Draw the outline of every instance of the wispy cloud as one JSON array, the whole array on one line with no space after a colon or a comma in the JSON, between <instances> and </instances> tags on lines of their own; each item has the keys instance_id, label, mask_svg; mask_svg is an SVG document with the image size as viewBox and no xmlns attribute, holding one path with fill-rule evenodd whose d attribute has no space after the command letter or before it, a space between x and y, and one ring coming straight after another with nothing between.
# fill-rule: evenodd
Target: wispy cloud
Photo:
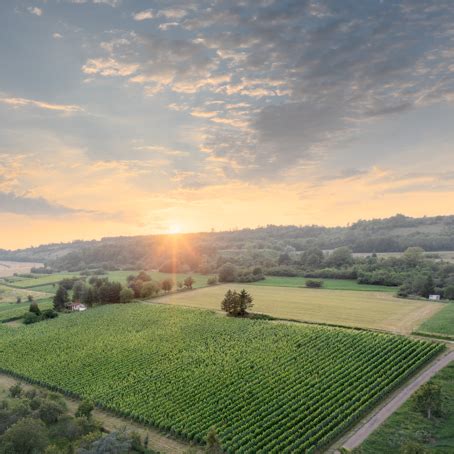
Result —
<instances>
[{"instance_id":1,"label":"wispy cloud","mask_svg":"<svg viewBox=\"0 0 454 454\"><path fill-rule=\"evenodd\" d=\"M0 95L0 103L8 105L14 108L30 107L35 107L41 109L55 111L69 114L72 113L84 112L84 108L80 106L76 105L64 104L58 104L24 98Z\"/></svg>"},{"instance_id":2,"label":"wispy cloud","mask_svg":"<svg viewBox=\"0 0 454 454\"><path fill-rule=\"evenodd\" d=\"M29 13L38 16L42 16L43 12L44 11L40 8L35 6L36 7L29 6L27 9Z\"/></svg>"},{"instance_id":3,"label":"wispy cloud","mask_svg":"<svg viewBox=\"0 0 454 454\"><path fill-rule=\"evenodd\" d=\"M149 9L150 10L146 10L135 13L133 15L134 20L139 21L141 21L151 19L155 17L153 10Z\"/></svg>"}]
</instances>

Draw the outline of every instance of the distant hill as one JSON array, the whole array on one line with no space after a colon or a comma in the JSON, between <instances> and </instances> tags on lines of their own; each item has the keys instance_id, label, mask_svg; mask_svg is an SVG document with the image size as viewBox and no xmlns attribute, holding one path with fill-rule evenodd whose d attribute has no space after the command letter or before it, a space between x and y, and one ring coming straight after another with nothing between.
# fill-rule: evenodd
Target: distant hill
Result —
<instances>
[{"instance_id":1,"label":"distant hill","mask_svg":"<svg viewBox=\"0 0 454 454\"><path fill-rule=\"evenodd\" d=\"M411 246L419 246L428 251L454 251L454 215L444 216L413 218L399 214L385 219L361 220L347 227L299 226L282 226L270 225L253 229L244 229L232 231L188 234L175 236L161 235L104 238L98 241L76 241L69 243L57 243L14 251L0 250L0 260L44 262L57 269L80 269L97 266L111 267L151 268L165 267L165 263L171 260L176 248L178 253L177 264L179 268L196 269L224 254L258 254L273 257L284 251L303 251L309 247L315 246L321 249L328 250L347 245L355 252L400 252Z\"/></svg>"}]
</instances>

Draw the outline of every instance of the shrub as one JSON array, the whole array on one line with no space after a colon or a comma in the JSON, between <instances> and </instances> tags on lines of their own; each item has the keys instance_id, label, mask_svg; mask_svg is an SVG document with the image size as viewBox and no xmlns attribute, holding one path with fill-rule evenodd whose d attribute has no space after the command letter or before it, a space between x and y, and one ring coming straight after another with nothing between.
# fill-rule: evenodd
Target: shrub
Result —
<instances>
[{"instance_id":1,"label":"shrub","mask_svg":"<svg viewBox=\"0 0 454 454\"><path fill-rule=\"evenodd\" d=\"M218 282L217 277L209 277L207 280L207 285L212 286L217 284Z\"/></svg>"},{"instance_id":2,"label":"shrub","mask_svg":"<svg viewBox=\"0 0 454 454\"><path fill-rule=\"evenodd\" d=\"M305 282L305 286L308 288L322 288L324 283L322 282L324 281L320 280L307 279Z\"/></svg>"},{"instance_id":3,"label":"shrub","mask_svg":"<svg viewBox=\"0 0 454 454\"><path fill-rule=\"evenodd\" d=\"M32 312L27 312L29 313L25 314L23 321L24 324L29 325L27 324L32 324L40 321L41 320L40 316L36 315L36 313Z\"/></svg>"}]
</instances>

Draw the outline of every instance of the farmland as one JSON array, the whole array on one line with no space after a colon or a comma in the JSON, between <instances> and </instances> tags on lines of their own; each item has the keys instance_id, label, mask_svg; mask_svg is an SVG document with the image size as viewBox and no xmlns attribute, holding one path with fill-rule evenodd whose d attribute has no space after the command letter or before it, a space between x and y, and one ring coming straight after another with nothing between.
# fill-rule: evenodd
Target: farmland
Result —
<instances>
[{"instance_id":1,"label":"farmland","mask_svg":"<svg viewBox=\"0 0 454 454\"><path fill-rule=\"evenodd\" d=\"M85 313L76 313L19 330L0 326L1 353L0 368L38 383L80 396L93 398L97 403L118 413L155 426L185 438L202 442L210 426L216 426L223 446L228 452L303 452L327 445L388 392L399 384L412 372L443 348L437 344L384 334L314 326L282 324L222 317L209 312L158 305L131 304L126 306L104 306ZM63 333L72 342L61 342Z\"/></svg>"},{"instance_id":2,"label":"farmland","mask_svg":"<svg viewBox=\"0 0 454 454\"><path fill-rule=\"evenodd\" d=\"M165 296L153 301L169 304L207 309L218 310L224 294L228 288L236 289L247 288L254 298L254 312L267 314L278 318L385 330L394 332L409 333L424 320L445 306L441 303L431 303L424 301L398 299L388 293L328 290L297 288L283 288L252 285L231 284L212 287L191 292L177 293Z\"/></svg>"},{"instance_id":3,"label":"farmland","mask_svg":"<svg viewBox=\"0 0 454 454\"><path fill-rule=\"evenodd\" d=\"M423 333L437 335L448 336L454 338L454 303L445 303L443 307L440 311L436 313L429 319L421 324L417 330L418 333Z\"/></svg>"},{"instance_id":4,"label":"farmland","mask_svg":"<svg viewBox=\"0 0 454 454\"><path fill-rule=\"evenodd\" d=\"M0 260L0 278L7 276L12 276L16 273L29 273L32 267L39 267L43 265L41 263L29 262L20 262L6 261Z\"/></svg>"},{"instance_id":5,"label":"farmland","mask_svg":"<svg viewBox=\"0 0 454 454\"><path fill-rule=\"evenodd\" d=\"M49 296L48 294L43 292L32 290L16 288L0 284L0 303L16 302L17 298L21 298L24 302L30 294L35 300L36 300L45 298Z\"/></svg>"},{"instance_id":6,"label":"farmland","mask_svg":"<svg viewBox=\"0 0 454 454\"><path fill-rule=\"evenodd\" d=\"M15 303L0 303L0 323L13 319L21 318L29 310L30 302L23 302L19 304ZM50 298L38 300L40 310L48 309L52 307L52 302Z\"/></svg>"},{"instance_id":7,"label":"farmland","mask_svg":"<svg viewBox=\"0 0 454 454\"><path fill-rule=\"evenodd\" d=\"M396 287L392 287L379 285L370 285L358 284L355 280L337 279L316 279L323 281L323 289L334 290L364 291L383 292L396 293ZM291 277L271 276L267 276L265 280L255 282L253 285L283 287L304 287L307 279L303 277Z\"/></svg>"}]
</instances>

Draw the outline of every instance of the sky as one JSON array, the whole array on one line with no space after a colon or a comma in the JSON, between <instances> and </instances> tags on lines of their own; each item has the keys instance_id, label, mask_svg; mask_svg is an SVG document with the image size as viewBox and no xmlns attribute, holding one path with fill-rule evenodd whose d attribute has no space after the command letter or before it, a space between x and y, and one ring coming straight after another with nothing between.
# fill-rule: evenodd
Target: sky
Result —
<instances>
[{"instance_id":1,"label":"sky","mask_svg":"<svg viewBox=\"0 0 454 454\"><path fill-rule=\"evenodd\" d=\"M391 216L399 212L412 216L454 214L454 2L450 0L190 0L178 1L130 0L1 0L0 9L0 248L15 249L44 243L99 238L105 236L222 230L271 224L304 224L344 225L357 220Z\"/></svg>"}]
</instances>

